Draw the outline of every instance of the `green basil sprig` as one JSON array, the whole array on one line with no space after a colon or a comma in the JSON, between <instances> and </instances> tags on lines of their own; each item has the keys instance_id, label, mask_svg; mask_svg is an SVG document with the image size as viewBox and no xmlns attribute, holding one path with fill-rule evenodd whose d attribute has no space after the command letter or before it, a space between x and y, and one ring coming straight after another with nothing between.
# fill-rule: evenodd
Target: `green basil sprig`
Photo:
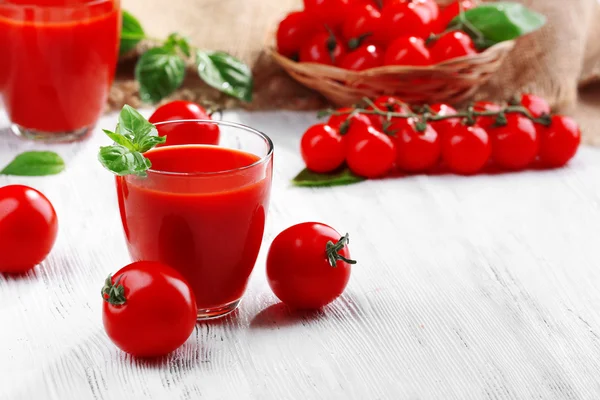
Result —
<instances>
[{"instance_id":1,"label":"green basil sprig","mask_svg":"<svg viewBox=\"0 0 600 400\"><path fill-rule=\"evenodd\" d=\"M199 77L209 85L224 93L247 102L252 101L253 79L250 68L240 60L224 52L205 51L198 49L191 45L188 39L176 33L169 35L166 40L154 39L146 36L140 22L128 12L124 12L120 46L122 54L134 48L137 43L143 39L152 39L160 44L156 47L151 49L142 54L135 67L135 76L140 85L140 97L144 102L156 103L171 94L183 84L187 72L186 61L193 62Z\"/></svg>"},{"instance_id":2,"label":"green basil sprig","mask_svg":"<svg viewBox=\"0 0 600 400\"><path fill-rule=\"evenodd\" d=\"M0 171L0 174L6 175L25 176L42 176L58 174L65 169L65 164L62 158L56 153L49 151L27 151L16 156L5 168Z\"/></svg>"},{"instance_id":3,"label":"green basil sprig","mask_svg":"<svg viewBox=\"0 0 600 400\"><path fill-rule=\"evenodd\" d=\"M119 115L119 119L115 131L103 130L108 137L115 142L110 146L104 146L99 149L98 159L104 167L116 175L121 176L133 174L140 176L146 176L146 171L151 168L151 162L143 154L157 145L166 141L166 136L158 136L158 132L155 126L147 120L136 110L129 105L125 105Z\"/></svg>"},{"instance_id":4,"label":"green basil sprig","mask_svg":"<svg viewBox=\"0 0 600 400\"><path fill-rule=\"evenodd\" d=\"M297 186L308 187L318 187L331 186L346 185L360 182L366 179L352 173L348 168L344 168L330 173L316 173L306 169L302 170L292 181L293 184Z\"/></svg>"},{"instance_id":5,"label":"green basil sprig","mask_svg":"<svg viewBox=\"0 0 600 400\"><path fill-rule=\"evenodd\" d=\"M512 40L532 32L542 27L546 23L546 18L542 15L520 4L511 2L495 2L493 3L484 3L472 9L466 11L460 14L451 21L446 30L449 31L458 29L464 31L471 36L477 48L481 50L488 48L500 42Z\"/></svg>"}]
</instances>

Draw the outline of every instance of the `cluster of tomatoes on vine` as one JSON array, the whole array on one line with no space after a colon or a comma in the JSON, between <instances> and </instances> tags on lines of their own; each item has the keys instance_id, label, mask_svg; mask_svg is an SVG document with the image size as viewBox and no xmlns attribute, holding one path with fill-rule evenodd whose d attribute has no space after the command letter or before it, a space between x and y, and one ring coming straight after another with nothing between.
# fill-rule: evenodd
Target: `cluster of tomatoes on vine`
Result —
<instances>
[{"instance_id":1,"label":"cluster of tomatoes on vine","mask_svg":"<svg viewBox=\"0 0 600 400\"><path fill-rule=\"evenodd\" d=\"M304 134L301 141L301 153L308 169L317 173L329 173L337 170L345 164L354 174L368 178L377 178L385 175L395 168L408 173L421 173L444 168L454 173L466 175L475 174L491 164L501 169L514 171L524 169L538 163L542 166L551 168L563 166L574 156L580 143L580 131L576 122L569 117L560 115L551 115L548 103L540 97L530 94L524 94L510 105L504 106L489 102L477 102L460 113L447 104L426 105L414 110L395 97L383 96L371 101L366 99L366 105L324 111L330 116L328 121L310 127Z\"/></svg>"},{"instance_id":2,"label":"cluster of tomatoes on vine","mask_svg":"<svg viewBox=\"0 0 600 400\"><path fill-rule=\"evenodd\" d=\"M358 71L386 65L400 65L421 66L439 63L451 59L478 53L472 38L462 31L444 31L449 23L463 10L474 8L475 4L470 0L458 0L441 10L435 0L304 0L305 10L290 13L280 22L277 32L277 46L279 54L303 62L311 62L338 66L345 69Z\"/></svg>"}]
</instances>

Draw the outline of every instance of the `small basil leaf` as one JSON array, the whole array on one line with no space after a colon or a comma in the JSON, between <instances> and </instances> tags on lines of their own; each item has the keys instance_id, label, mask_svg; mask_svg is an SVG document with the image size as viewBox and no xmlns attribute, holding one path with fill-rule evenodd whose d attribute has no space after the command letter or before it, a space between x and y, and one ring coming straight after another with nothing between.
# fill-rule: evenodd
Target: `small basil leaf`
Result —
<instances>
[{"instance_id":1,"label":"small basil leaf","mask_svg":"<svg viewBox=\"0 0 600 400\"><path fill-rule=\"evenodd\" d=\"M238 59L224 52L210 52L198 51L196 55L197 68L199 76L209 85L227 94L247 102L252 100L253 81L252 74L248 66Z\"/></svg>"},{"instance_id":2,"label":"small basil leaf","mask_svg":"<svg viewBox=\"0 0 600 400\"><path fill-rule=\"evenodd\" d=\"M168 48L179 48L187 57L191 57L191 44L187 38L177 33L171 33L168 37L163 47Z\"/></svg>"},{"instance_id":3,"label":"small basil leaf","mask_svg":"<svg viewBox=\"0 0 600 400\"><path fill-rule=\"evenodd\" d=\"M125 147L131 150L135 150L134 145L131 140L127 137L121 134L112 132L108 130L103 129L104 133L110 138L117 144Z\"/></svg>"},{"instance_id":4,"label":"small basil leaf","mask_svg":"<svg viewBox=\"0 0 600 400\"><path fill-rule=\"evenodd\" d=\"M146 37L143 29L139 21L131 14L123 9L122 16L122 25L120 43L119 54L122 55L134 49L137 44Z\"/></svg>"},{"instance_id":5,"label":"small basil leaf","mask_svg":"<svg viewBox=\"0 0 600 400\"><path fill-rule=\"evenodd\" d=\"M143 176L147 175L145 171L151 167L151 163L149 159L145 158L140 152L132 151L122 146L115 145L109 146L101 147L98 155L98 159L105 168L117 175L122 176L132 174Z\"/></svg>"},{"instance_id":6,"label":"small basil leaf","mask_svg":"<svg viewBox=\"0 0 600 400\"><path fill-rule=\"evenodd\" d=\"M310 187L345 185L351 184L363 181L365 179L354 174L347 168L342 168L340 170L325 174L313 172L307 169L302 170L292 181L293 184L297 186Z\"/></svg>"},{"instance_id":7,"label":"small basil leaf","mask_svg":"<svg viewBox=\"0 0 600 400\"><path fill-rule=\"evenodd\" d=\"M155 135L151 135L149 136L143 137L136 141L137 143L138 151L142 153L146 152L154 147L158 144L165 143L166 139L167 138L163 136L163 137Z\"/></svg>"},{"instance_id":8,"label":"small basil leaf","mask_svg":"<svg viewBox=\"0 0 600 400\"><path fill-rule=\"evenodd\" d=\"M29 151L17 155L0 173L5 175L28 176L42 176L58 174L65 169L65 165L63 159L56 153L48 151Z\"/></svg>"},{"instance_id":9,"label":"small basil leaf","mask_svg":"<svg viewBox=\"0 0 600 400\"><path fill-rule=\"evenodd\" d=\"M118 133L123 134L127 133L136 136L134 137L148 135L152 129L155 129L154 125L147 120L134 108L126 104L123 107L119 115L118 122Z\"/></svg>"},{"instance_id":10,"label":"small basil leaf","mask_svg":"<svg viewBox=\"0 0 600 400\"><path fill-rule=\"evenodd\" d=\"M461 16L454 17L447 29L464 29L474 40L478 48L483 49L504 41L512 40L536 30L543 26L547 19L542 15L534 11L527 8L521 4L509 2L497 2L493 3L485 3L467 11Z\"/></svg>"},{"instance_id":11,"label":"small basil leaf","mask_svg":"<svg viewBox=\"0 0 600 400\"><path fill-rule=\"evenodd\" d=\"M186 68L184 60L173 51L166 48L158 47L149 50L142 55L138 61L135 68L135 76L140 85L140 94L141 98L144 102L155 103L174 92L178 88L182 85L185 75Z\"/></svg>"}]
</instances>

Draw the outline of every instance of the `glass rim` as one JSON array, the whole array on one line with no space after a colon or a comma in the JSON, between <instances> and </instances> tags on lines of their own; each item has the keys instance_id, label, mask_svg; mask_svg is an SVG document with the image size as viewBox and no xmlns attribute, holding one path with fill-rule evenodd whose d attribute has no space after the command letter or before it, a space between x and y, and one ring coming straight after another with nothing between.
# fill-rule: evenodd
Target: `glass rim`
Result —
<instances>
[{"instance_id":1,"label":"glass rim","mask_svg":"<svg viewBox=\"0 0 600 400\"><path fill-rule=\"evenodd\" d=\"M48 6L36 4L21 4L5 3L0 0L0 8L4 7L8 7L22 9L29 9L52 10L79 9L83 9L95 6L99 4L106 3L115 3L115 0L94 0L89 2L85 3L70 4L61 6L55 5Z\"/></svg>"},{"instance_id":2,"label":"glass rim","mask_svg":"<svg viewBox=\"0 0 600 400\"><path fill-rule=\"evenodd\" d=\"M250 169L266 163L272 156L274 149L274 145L269 136L258 130L243 124L233 122L209 120L197 119L184 119L180 120L173 120L160 122L153 124L156 127L164 125L180 123L207 123L219 126L226 126L241 130L250 133L263 139L267 146L267 150L266 154L253 163L246 166L221 171L203 172L176 172L156 170L151 167L146 171L148 174L178 177L194 177L215 176L234 173ZM218 145L202 145L205 146L212 146L219 147ZM188 146L188 144L174 146Z\"/></svg>"}]
</instances>

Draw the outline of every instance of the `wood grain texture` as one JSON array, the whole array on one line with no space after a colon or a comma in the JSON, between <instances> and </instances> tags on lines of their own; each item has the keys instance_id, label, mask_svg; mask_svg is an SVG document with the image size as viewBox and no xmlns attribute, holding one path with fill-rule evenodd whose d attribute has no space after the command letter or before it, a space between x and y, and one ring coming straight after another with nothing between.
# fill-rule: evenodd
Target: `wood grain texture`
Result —
<instances>
[{"instance_id":1,"label":"wood grain texture","mask_svg":"<svg viewBox=\"0 0 600 400\"><path fill-rule=\"evenodd\" d=\"M106 275L128 263L112 178L96 161L96 150L108 141L98 132L80 144L47 146L23 142L0 129L0 163L6 163L19 152L31 148L56 150L66 159L67 171L54 177L26 178L0 176L0 184L23 183L43 191L56 206L60 223L58 242L49 258L24 277L0 277L0 400L37 399L481 399L600 399L600 151L585 147L567 169L469 177L445 175L369 181L352 186L316 190L292 187L288 182L302 166L297 149L301 132L315 120L310 113L225 113L225 119L249 124L268 133L276 144L274 187L263 248L240 310L220 322L199 323L187 343L173 355L157 361L141 361L126 355L113 346L102 330L100 288ZM345 295L325 309L312 313L291 313L277 302L265 281L264 255L275 234L291 224L309 220L322 221L351 234L351 253L358 261ZM109 114L98 126L112 128L117 118ZM8 125L5 116L1 116L0 127Z\"/></svg>"}]
</instances>

